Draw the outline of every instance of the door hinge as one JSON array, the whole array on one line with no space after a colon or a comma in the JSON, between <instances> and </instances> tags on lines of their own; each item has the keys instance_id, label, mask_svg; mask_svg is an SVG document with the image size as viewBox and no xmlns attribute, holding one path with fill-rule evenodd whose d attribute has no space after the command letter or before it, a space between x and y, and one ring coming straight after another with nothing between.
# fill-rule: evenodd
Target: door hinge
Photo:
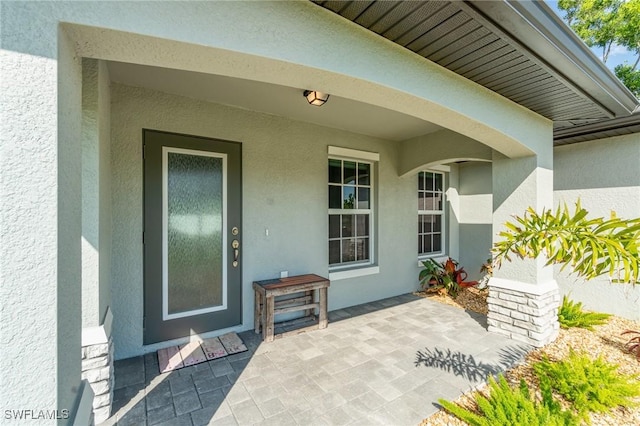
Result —
<instances>
[{"instance_id":1,"label":"door hinge","mask_svg":"<svg viewBox=\"0 0 640 426\"><path fill-rule=\"evenodd\" d=\"M143 317L143 330L147 329L146 328L146 317Z\"/></svg>"},{"instance_id":2,"label":"door hinge","mask_svg":"<svg viewBox=\"0 0 640 426\"><path fill-rule=\"evenodd\" d=\"M143 231L142 236L142 242L144 246L145 243L145 231Z\"/></svg>"},{"instance_id":3,"label":"door hinge","mask_svg":"<svg viewBox=\"0 0 640 426\"><path fill-rule=\"evenodd\" d=\"M146 159L146 145L147 144L143 145L143 159Z\"/></svg>"}]
</instances>

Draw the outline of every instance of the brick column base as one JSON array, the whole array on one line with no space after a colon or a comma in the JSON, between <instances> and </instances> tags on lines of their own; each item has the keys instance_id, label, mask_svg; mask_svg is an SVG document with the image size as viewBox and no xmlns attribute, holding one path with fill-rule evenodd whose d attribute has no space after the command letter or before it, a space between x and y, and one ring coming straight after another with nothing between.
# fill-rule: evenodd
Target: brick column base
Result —
<instances>
[{"instance_id":1,"label":"brick column base","mask_svg":"<svg viewBox=\"0 0 640 426\"><path fill-rule=\"evenodd\" d=\"M497 278L492 278L489 282L488 313L488 330L537 347L541 347L553 341L557 338L559 330L558 316L558 308L560 304L560 297L557 283L553 281L545 284L535 285Z\"/></svg>"}]
</instances>

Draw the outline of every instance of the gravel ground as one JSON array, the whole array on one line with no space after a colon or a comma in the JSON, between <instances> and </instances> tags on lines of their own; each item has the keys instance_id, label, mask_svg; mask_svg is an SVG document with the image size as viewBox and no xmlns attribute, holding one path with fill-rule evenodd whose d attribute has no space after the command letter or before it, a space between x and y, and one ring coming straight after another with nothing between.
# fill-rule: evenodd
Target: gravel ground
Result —
<instances>
[{"instance_id":1,"label":"gravel ground","mask_svg":"<svg viewBox=\"0 0 640 426\"><path fill-rule=\"evenodd\" d=\"M568 356L570 348L577 352L588 352L593 358L601 356L608 362L619 366L619 371L624 374L636 375L640 379L640 362L631 354L624 349L629 336L621 336L622 332L628 329L640 330L640 322L634 321L612 316L607 324L595 327L593 331L575 328L567 330L560 330L560 335L556 341L544 347L531 352L527 357L525 363L508 371L505 376L510 383L515 384L519 383L522 377L529 385L530 389L537 387L537 380L533 372L532 364L538 361L545 355L552 360L559 360ZM486 290L472 289L463 289L456 300L440 295L434 295L422 293L415 293L455 306L486 314ZM635 426L640 425L640 405L632 409L619 408L605 414L591 414L591 424L595 426ZM425 419L419 426L462 426L467 424L442 410ZM474 408L474 404L471 398L472 393L462 396L456 401L469 408Z\"/></svg>"}]
</instances>

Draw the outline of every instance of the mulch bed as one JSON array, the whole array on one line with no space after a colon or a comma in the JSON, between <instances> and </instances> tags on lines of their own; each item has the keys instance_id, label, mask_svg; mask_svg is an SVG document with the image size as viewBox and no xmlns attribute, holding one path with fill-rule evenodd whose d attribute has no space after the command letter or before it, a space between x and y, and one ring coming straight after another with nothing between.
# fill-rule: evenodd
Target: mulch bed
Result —
<instances>
[{"instance_id":1,"label":"mulch bed","mask_svg":"<svg viewBox=\"0 0 640 426\"><path fill-rule=\"evenodd\" d=\"M486 300L488 295L488 289L479 289L471 287L471 288L462 288L455 299L441 293L420 291L413 293L416 295L436 300L441 303L469 310L486 315L488 313Z\"/></svg>"},{"instance_id":2,"label":"mulch bed","mask_svg":"<svg viewBox=\"0 0 640 426\"><path fill-rule=\"evenodd\" d=\"M635 375L640 378L640 361L626 350L624 346L629 336L621 336L622 332L629 329L640 330L640 322L612 316L605 325L594 327L594 331L576 328L565 330L561 329L559 336L556 341L542 348L532 351L526 358L524 363L506 372L505 376L510 383L516 385L523 379L529 384L530 389L537 388L537 379L533 371L532 364L542 359L543 355L553 360L559 360L568 356L570 348L577 352L586 352L593 358L601 356L608 362L619 366L619 373ZM486 301L488 291L471 288L462 290L455 300L447 296L418 292L416 294L436 300L440 302L481 313L487 314ZM591 414L591 424L595 426L635 426L640 425L640 405L632 409L619 408L606 413ZM420 426L463 426L467 424L442 410L423 420ZM475 405L472 398L473 392L460 397L455 401L472 410ZM480 392L485 389L481 387Z\"/></svg>"}]
</instances>

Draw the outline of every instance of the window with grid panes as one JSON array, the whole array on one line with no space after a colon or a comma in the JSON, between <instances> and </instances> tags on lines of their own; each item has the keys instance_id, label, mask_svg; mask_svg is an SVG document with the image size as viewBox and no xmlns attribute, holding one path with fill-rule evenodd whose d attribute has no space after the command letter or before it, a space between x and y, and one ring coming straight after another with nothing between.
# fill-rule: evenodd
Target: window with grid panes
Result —
<instances>
[{"instance_id":1,"label":"window with grid panes","mask_svg":"<svg viewBox=\"0 0 640 426\"><path fill-rule=\"evenodd\" d=\"M444 224L445 220L444 211L444 174L437 172L429 172L425 171L418 174L418 255L423 256L436 255L444 253Z\"/></svg>"},{"instance_id":2,"label":"window with grid panes","mask_svg":"<svg viewBox=\"0 0 640 426\"><path fill-rule=\"evenodd\" d=\"M373 181L371 176L372 168L371 163L356 160L338 159L329 158L328 162L329 224L329 237L328 241L329 253L329 267L336 267L371 263L371 236Z\"/></svg>"}]
</instances>

